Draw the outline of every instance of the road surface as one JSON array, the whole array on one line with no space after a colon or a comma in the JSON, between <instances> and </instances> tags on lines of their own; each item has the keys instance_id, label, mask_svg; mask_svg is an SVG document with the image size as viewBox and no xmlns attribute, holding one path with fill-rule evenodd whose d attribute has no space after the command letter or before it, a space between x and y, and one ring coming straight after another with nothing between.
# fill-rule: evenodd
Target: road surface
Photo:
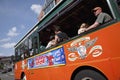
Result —
<instances>
[{"instance_id":1,"label":"road surface","mask_svg":"<svg viewBox=\"0 0 120 80\"><path fill-rule=\"evenodd\" d=\"M2 73L0 71L0 80L14 80L14 76L13 71L12 72Z\"/></svg>"}]
</instances>

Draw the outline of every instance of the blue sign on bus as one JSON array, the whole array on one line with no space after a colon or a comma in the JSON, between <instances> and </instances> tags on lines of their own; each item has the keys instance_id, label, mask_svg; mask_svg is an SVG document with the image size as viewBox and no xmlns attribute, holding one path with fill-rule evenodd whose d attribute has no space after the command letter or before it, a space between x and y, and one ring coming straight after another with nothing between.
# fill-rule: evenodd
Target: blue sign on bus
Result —
<instances>
[{"instance_id":1,"label":"blue sign on bus","mask_svg":"<svg viewBox=\"0 0 120 80\"><path fill-rule=\"evenodd\" d=\"M51 51L41 55L33 57L33 58L28 59L28 67L29 69L36 68L40 68L52 66L64 65L66 62L65 60L64 49L62 46L61 48L57 48L57 49Z\"/></svg>"}]
</instances>

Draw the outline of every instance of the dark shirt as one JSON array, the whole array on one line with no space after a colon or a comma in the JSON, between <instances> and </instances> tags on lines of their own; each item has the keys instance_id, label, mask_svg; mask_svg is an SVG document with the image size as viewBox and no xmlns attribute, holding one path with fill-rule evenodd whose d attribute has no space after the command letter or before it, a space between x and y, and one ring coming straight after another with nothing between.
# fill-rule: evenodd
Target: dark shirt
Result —
<instances>
[{"instance_id":1,"label":"dark shirt","mask_svg":"<svg viewBox=\"0 0 120 80\"><path fill-rule=\"evenodd\" d=\"M66 33L62 32L61 32L57 34L56 34L59 38L58 42L61 42L68 39L68 37Z\"/></svg>"}]
</instances>

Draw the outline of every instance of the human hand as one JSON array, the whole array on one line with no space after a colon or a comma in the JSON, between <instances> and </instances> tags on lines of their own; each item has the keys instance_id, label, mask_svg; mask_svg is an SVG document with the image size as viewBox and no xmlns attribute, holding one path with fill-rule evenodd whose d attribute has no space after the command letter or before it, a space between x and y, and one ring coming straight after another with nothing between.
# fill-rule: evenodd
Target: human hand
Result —
<instances>
[{"instance_id":1,"label":"human hand","mask_svg":"<svg viewBox=\"0 0 120 80\"><path fill-rule=\"evenodd\" d=\"M80 34L84 32L85 32L85 28L81 28L78 30L78 34Z\"/></svg>"}]
</instances>

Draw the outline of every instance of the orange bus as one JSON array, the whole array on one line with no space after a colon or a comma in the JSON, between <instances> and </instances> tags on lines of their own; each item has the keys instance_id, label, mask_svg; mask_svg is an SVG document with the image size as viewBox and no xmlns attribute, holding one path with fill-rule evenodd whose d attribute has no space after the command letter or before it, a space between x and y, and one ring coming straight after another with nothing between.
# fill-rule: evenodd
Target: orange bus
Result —
<instances>
[{"instance_id":1,"label":"orange bus","mask_svg":"<svg viewBox=\"0 0 120 80\"><path fill-rule=\"evenodd\" d=\"M120 46L120 29L120 7L119 9L120 4L120 0L48 0L48 2L43 9L44 14L43 16L38 23L34 26L33 27L15 46L15 57L16 59L14 71L15 73L15 80L120 80L120 50L119 52ZM92 11L94 7L95 7L98 6L102 8L105 13L109 14L112 18L113 19L100 25L96 27L82 33L78 35L77 33L80 25L83 23L88 23L86 24L91 25L95 22L96 18L93 13ZM49 41L52 34L54 35L54 28L58 27L69 36L69 39L62 41L59 43L48 48L46 48L47 44Z\"/></svg>"}]
</instances>

